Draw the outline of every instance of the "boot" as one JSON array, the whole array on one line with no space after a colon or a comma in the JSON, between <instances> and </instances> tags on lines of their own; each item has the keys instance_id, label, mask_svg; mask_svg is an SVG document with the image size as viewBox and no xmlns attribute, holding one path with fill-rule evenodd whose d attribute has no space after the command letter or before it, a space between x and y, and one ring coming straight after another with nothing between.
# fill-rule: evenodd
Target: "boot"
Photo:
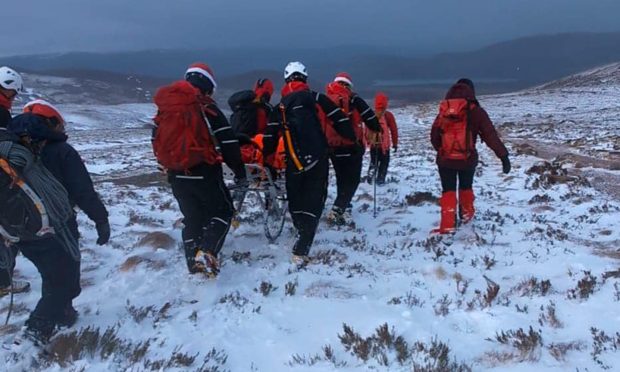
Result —
<instances>
[{"instance_id":1,"label":"boot","mask_svg":"<svg viewBox=\"0 0 620 372\"><path fill-rule=\"evenodd\" d=\"M26 328L24 332L24 337L32 341L37 345L44 345L48 343L50 338L55 334L56 329L56 325L54 321L49 320L35 316L32 316L25 322Z\"/></svg>"},{"instance_id":2,"label":"boot","mask_svg":"<svg viewBox=\"0 0 620 372\"><path fill-rule=\"evenodd\" d=\"M184 252L186 259L186 263L190 274L194 274L200 272L204 272L204 267L196 262L196 256L199 251L199 247L193 240L183 243Z\"/></svg>"},{"instance_id":3,"label":"boot","mask_svg":"<svg viewBox=\"0 0 620 372\"><path fill-rule=\"evenodd\" d=\"M456 208L457 200L455 191L450 191L442 194L440 201L441 209L441 220L440 227L433 230L433 233L446 234L451 234L455 232L456 220Z\"/></svg>"},{"instance_id":4,"label":"boot","mask_svg":"<svg viewBox=\"0 0 620 372\"><path fill-rule=\"evenodd\" d=\"M57 323L59 327L64 327L69 328L71 327L77 322L79 315L78 311L71 305L73 304L68 304L64 309L62 317Z\"/></svg>"},{"instance_id":5,"label":"boot","mask_svg":"<svg viewBox=\"0 0 620 372\"><path fill-rule=\"evenodd\" d=\"M327 220L331 225L340 226L344 225L346 222L344 216L345 210L341 209L340 207L334 206L333 207L327 216Z\"/></svg>"},{"instance_id":6,"label":"boot","mask_svg":"<svg viewBox=\"0 0 620 372\"><path fill-rule=\"evenodd\" d=\"M201 272L205 274L208 278L212 279L216 278L220 271L220 265L219 260L216 255L210 252L206 251L198 250L195 256L195 268L197 272Z\"/></svg>"},{"instance_id":7,"label":"boot","mask_svg":"<svg viewBox=\"0 0 620 372\"><path fill-rule=\"evenodd\" d=\"M473 219L475 212L474 203L475 197L472 189L468 189L466 190L459 190L459 212L461 220L463 224L467 223Z\"/></svg>"},{"instance_id":8,"label":"boot","mask_svg":"<svg viewBox=\"0 0 620 372\"><path fill-rule=\"evenodd\" d=\"M30 283L26 281L19 280L15 280L12 282L12 286L10 285L6 287L0 287L0 297L13 293L13 294L29 292L30 290Z\"/></svg>"}]
</instances>

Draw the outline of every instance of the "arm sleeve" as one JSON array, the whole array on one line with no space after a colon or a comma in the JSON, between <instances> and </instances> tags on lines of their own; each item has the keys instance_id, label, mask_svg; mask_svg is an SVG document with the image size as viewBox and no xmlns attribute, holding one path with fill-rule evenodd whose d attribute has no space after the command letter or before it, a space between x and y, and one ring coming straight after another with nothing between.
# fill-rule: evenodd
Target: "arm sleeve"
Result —
<instances>
[{"instance_id":1,"label":"arm sleeve","mask_svg":"<svg viewBox=\"0 0 620 372\"><path fill-rule=\"evenodd\" d=\"M495 128L486 111L482 108L478 108L474 114L479 124L479 133L481 138L487 145L487 146L493 150L498 158L502 158L508 155L508 151L503 143L500 138Z\"/></svg>"},{"instance_id":2,"label":"arm sleeve","mask_svg":"<svg viewBox=\"0 0 620 372\"><path fill-rule=\"evenodd\" d=\"M90 176L85 165L77 151L68 145L63 157L63 167L61 168L63 172L64 185L72 202L76 204L93 222L98 223L106 222L108 218L108 213L99 196L95 190Z\"/></svg>"},{"instance_id":3,"label":"arm sleeve","mask_svg":"<svg viewBox=\"0 0 620 372\"><path fill-rule=\"evenodd\" d=\"M224 161L233 172L237 178L241 178L245 177L245 168L241 156L239 142L232 128L227 119L220 109L214 105L209 105L206 114L212 131L219 146Z\"/></svg>"},{"instance_id":4,"label":"arm sleeve","mask_svg":"<svg viewBox=\"0 0 620 372\"><path fill-rule=\"evenodd\" d=\"M275 154L281 134L281 115L278 107L275 107L271 112L263 137L263 157L265 165L272 165L275 157Z\"/></svg>"},{"instance_id":5,"label":"arm sleeve","mask_svg":"<svg viewBox=\"0 0 620 372\"><path fill-rule=\"evenodd\" d=\"M398 146L398 130L396 122L394 115L390 112L386 110L386 121L391 134L392 144L394 146Z\"/></svg>"},{"instance_id":6,"label":"arm sleeve","mask_svg":"<svg viewBox=\"0 0 620 372\"><path fill-rule=\"evenodd\" d=\"M378 119L374 111L370 107L365 100L358 96L354 95L351 102L353 108L359 113L367 128L373 131L377 132L381 131L381 127Z\"/></svg>"},{"instance_id":7,"label":"arm sleeve","mask_svg":"<svg viewBox=\"0 0 620 372\"><path fill-rule=\"evenodd\" d=\"M315 100L331 121L336 132L343 137L353 141L357 140L350 120L346 114L342 110L342 109L335 104L325 94L314 92Z\"/></svg>"},{"instance_id":8,"label":"arm sleeve","mask_svg":"<svg viewBox=\"0 0 620 372\"><path fill-rule=\"evenodd\" d=\"M439 124L439 116L437 116L432 126L432 127L430 135L430 140L433 147L437 152L441 147L441 130Z\"/></svg>"}]
</instances>

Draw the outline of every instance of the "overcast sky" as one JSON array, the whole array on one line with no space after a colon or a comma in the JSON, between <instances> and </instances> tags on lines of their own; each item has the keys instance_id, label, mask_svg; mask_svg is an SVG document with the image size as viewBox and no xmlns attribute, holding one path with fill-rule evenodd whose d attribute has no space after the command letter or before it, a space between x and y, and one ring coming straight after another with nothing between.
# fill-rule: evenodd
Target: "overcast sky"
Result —
<instances>
[{"instance_id":1,"label":"overcast sky","mask_svg":"<svg viewBox=\"0 0 620 372\"><path fill-rule=\"evenodd\" d=\"M414 51L434 52L469 49L495 42L532 34L578 31L620 31L620 0L325 0L50 0L3 0L1 12L0 55L7 55L75 51L98 51L189 48L264 46L278 46L317 47L355 44L405 48Z\"/></svg>"}]
</instances>

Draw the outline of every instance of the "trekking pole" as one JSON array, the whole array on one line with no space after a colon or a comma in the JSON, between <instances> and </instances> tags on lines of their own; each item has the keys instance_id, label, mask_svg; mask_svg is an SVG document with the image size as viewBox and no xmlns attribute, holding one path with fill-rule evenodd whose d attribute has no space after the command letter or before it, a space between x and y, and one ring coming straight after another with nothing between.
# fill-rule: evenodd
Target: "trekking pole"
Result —
<instances>
[{"instance_id":1,"label":"trekking pole","mask_svg":"<svg viewBox=\"0 0 620 372\"><path fill-rule=\"evenodd\" d=\"M373 218L377 218L377 185L378 163L378 154L375 154L375 160L373 165L374 169L373 176L373 191L374 195L373 196ZM371 151L376 151L376 147L375 149L371 149Z\"/></svg>"}]
</instances>

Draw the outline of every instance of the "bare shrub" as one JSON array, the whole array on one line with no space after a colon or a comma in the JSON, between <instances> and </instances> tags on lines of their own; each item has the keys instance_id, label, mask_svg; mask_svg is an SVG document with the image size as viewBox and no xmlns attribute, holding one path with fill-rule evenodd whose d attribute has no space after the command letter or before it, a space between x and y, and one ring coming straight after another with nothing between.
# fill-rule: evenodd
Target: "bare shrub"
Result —
<instances>
[{"instance_id":1,"label":"bare shrub","mask_svg":"<svg viewBox=\"0 0 620 372\"><path fill-rule=\"evenodd\" d=\"M605 352L610 351L617 352L620 348L620 332L616 332L615 335L611 336L608 335L603 331L593 327L590 329L593 341L591 356L596 363L604 369L610 369L611 367L601 360L601 355Z\"/></svg>"},{"instance_id":2,"label":"bare shrub","mask_svg":"<svg viewBox=\"0 0 620 372\"><path fill-rule=\"evenodd\" d=\"M237 291L230 293L220 298L218 301L221 304L229 304L238 309L243 310L248 303L250 302L249 299L243 296Z\"/></svg>"},{"instance_id":3,"label":"bare shrub","mask_svg":"<svg viewBox=\"0 0 620 372\"><path fill-rule=\"evenodd\" d=\"M325 345L322 349L322 354L317 354L310 356L295 354L291 357L291 360L287 364L292 367L299 365L308 366L313 366L321 362L328 362L337 368L341 368L346 366L346 362L342 361L338 361L335 357L333 349L330 345Z\"/></svg>"},{"instance_id":4,"label":"bare shrub","mask_svg":"<svg viewBox=\"0 0 620 372\"><path fill-rule=\"evenodd\" d=\"M416 355L421 356L422 362L414 361L411 369L415 372L471 372L472 368L468 365L464 363L460 363L455 360L450 358L450 349L448 345L438 340L438 338L434 337L429 345L421 342L416 342L413 347L413 351Z\"/></svg>"},{"instance_id":5,"label":"bare shrub","mask_svg":"<svg viewBox=\"0 0 620 372\"><path fill-rule=\"evenodd\" d=\"M396 305L403 304L407 305L409 308L418 307L422 308L424 306L425 302L422 300L411 291L409 291L403 296L398 297L394 297L387 302L391 305Z\"/></svg>"},{"instance_id":6,"label":"bare shrub","mask_svg":"<svg viewBox=\"0 0 620 372\"><path fill-rule=\"evenodd\" d=\"M545 296L551 291L552 287L550 280L540 280L532 276L531 278L524 280L509 290L507 294L511 295L515 294L521 297L531 297L534 295Z\"/></svg>"},{"instance_id":7,"label":"bare shrub","mask_svg":"<svg viewBox=\"0 0 620 372\"><path fill-rule=\"evenodd\" d=\"M541 313L539 316L539 323L542 327L546 324L554 328L561 328L565 325L557 318L555 302L550 301L549 305L540 307Z\"/></svg>"},{"instance_id":8,"label":"bare shrub","mask_svg":"<svg viewBox=\"0 0 620 372\"><path fill-rule=\"evenodd\" d=\"M335 249L329 250L321 250L317 252L313 258L313 262L322 264L328 266L332 266L335 264L341 264L346 262L347 256L346 254L342 253Z\"/></svg>"},{"instance_id":9,"label":"bare shrub","mask_svg":"<svg viewBox=\"0 0 620 372\"><path fill-rule=\"evenodd\" d=\"M140 323L146 318L153 314L155 310L154 306L141 307L137 307L132 305L128 301L126 305L126 309L129 314L136 323Z\"/></svg>"},{"instance_id":10,"label":"bare shrub","mask_svg":"<svg viewBox=\"0 0 620 372\"><path fill-rule=\"evenodd\" d=\"M268 281L262 281L259 287L254 289L254 291L260 293L264 296L266 297L271 293L277 290L278 288L279 287L274 287L273 284Z\"/></svg>"},{"instance_id":11,"label":"bare shrub","mask_svg":"<svg viewBox=\"0 0 620 372\"><path fill-rule=\"evenodd\" d=\"M581 351L585 349L586 345L582 342L572 341L574 342L557 343L553 343L548 346L547 349L553 358L560 362L564 362L566 354L570 351Z\"/></svg>"},{"instance_id":12,"label":"bare shrub","mask_svg":"<svg viewBox=\"0 0 620 372\"><path fill-rule=\"evenodd\" d=\"M236 264L246 263L249 264L251 260L251 252L242 252L234 251L231 256L231 260Z\"/></svg>"},{"instance_id":13,"label":"bare shrub","mask_svg":"<svg viewBox=\"0 0 620 372\"><path fill-rule=\"evenodd\" d=\"M428 192L416 192L405 196L405 201L408 206L418 206L427 203L434 204L438 204L438 198L433 195L432 193Z\"/></svg>"},{"instance_id":14,"label":"bare shrub","mask_svg":"<svg viewBox=\"0 0 620 372\"><path fill-rule=\"evenodd\" d=\"M448 295L443 295L433 306L434 311L437 316L445 316L449 314L450 310L450 306L453 302L449 299Z\"/></svg>"},{"instance_id":15,"label":"bare shrub","mask_svg":"<svg viewBox=\"0 0 620 372\"><path fill-rule=\"evenodd\" d=\"M597 277L591 275L591 271L584 271L584 276L578 281L577 286L573 289L568 290L567 297L570 299L576 299L587 300L595 291L597 283Z\"/></svg>"},{"instance_id":16,"label":"bare shrub","mask_svg":"<svg viewBox=\"0 0 620 372\"><path fill-rule=\"evenodd\" d=\"M294 296L295 294L299 283L297 277L294 281L290 281L285 284L285 295L288 296Z\"/></svg>"},{"instance_id":17,"label":"bare shrub","mask_svg":"<svg viewBox=\"0 0 620 372\"><path fill-rule=\"evenodd\" d=\"M528 361L538 361L540 357L540 350L543 345L542 335L540 331L534 331L531 325L528 332L524 331L521 327L517 330L502 331L496 334L495 340L501 344L510 346L516 350L518 359L519 362Z\"/></svg>"},{"instance_id":18,"label":"bare shrub","mask_svg":"<svg viewBox=\"0 0 620 372\"><path fill-rule=\"evenodd\" d=\"M484 277L487 282L487 288L486 292L483 297L485 307L490 307L495 299L498 295L500 288L500 287L497 283L485 276Z\"/></svg>"}]
</instances>

